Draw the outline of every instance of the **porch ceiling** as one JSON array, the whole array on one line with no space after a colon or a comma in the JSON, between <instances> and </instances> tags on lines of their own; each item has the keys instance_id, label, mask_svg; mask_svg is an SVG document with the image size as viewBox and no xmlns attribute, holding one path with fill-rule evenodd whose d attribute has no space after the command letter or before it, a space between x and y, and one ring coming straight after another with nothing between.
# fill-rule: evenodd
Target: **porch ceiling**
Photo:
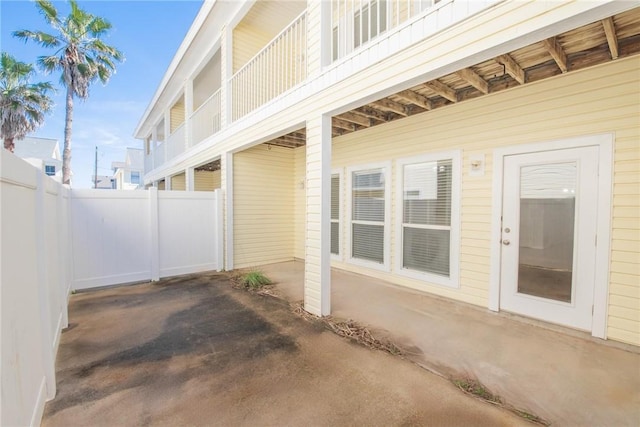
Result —
<instances>
[{"instance_id":1,"label":"porch ceiling","mask_svg":"<svg viewBox=\"0 0 640 427\"><path fill-rule=\"evenodd\" d=\"M472 66L421 84L332 117L332 137L342 135L449 105L562 74L601 64L640 53L640 7L620 14L583 26ZM295 148L305 144L305 129L274 139L269 144Z\"/></svg>"}]
</instances>

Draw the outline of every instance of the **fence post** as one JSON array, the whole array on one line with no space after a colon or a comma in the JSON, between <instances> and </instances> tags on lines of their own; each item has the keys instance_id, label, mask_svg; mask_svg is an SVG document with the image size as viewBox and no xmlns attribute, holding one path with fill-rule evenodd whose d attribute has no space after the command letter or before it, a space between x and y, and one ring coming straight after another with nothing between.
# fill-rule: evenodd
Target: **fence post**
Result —
<instances>
[{"instance_id":1,"label":"fence post","mask_svg":"<svg viewBox=\"0 0 640 427\"><path fill-rule=\"evenodd\" d=\"M150 248L151 262L150 281L159 281L159 228L159 212L158 191L157 187L152 187L148 189L149 195L149 214Z\"/></svg>"},{"instance_id":2,"label":"fence post","mask_svg":"<svg viewBox=\"0 0 640 427\"><path fill-rule=\"evenodd\" d=\"M45 230L45 196L46 192L44 179L44 171L36 169L36 189L35 193L36 201L36 215L35 219L36 241L37 285L40 320L40 325L42 341L42 360L46 383L47 400L54 399L56 392L55 369L55 358L53 352L53 342L51 330L50 299L50 284L47 272L47 256Z\"/></svg>"},{"instance_id":3,"label":"fence post","mask_svg":"<svg viewBox=\"0 0 640 427\"><path fill-rule=\"evenodd\" d=\"M70 253L67 253L68 244L70 237L69 227L70 221L70 213L68 207L65 207L65 199L64 195L66 188L60 182L58 185L57 209L58 215L58 221L56 233L58 234L58 248L57 261L59 268L59 274L58 293L60 291L62 316L61 329L68 327L68 292L69 288L68 283L69 278L68 273L68 264L70 261Z\"/></svg>"}]
</instances>

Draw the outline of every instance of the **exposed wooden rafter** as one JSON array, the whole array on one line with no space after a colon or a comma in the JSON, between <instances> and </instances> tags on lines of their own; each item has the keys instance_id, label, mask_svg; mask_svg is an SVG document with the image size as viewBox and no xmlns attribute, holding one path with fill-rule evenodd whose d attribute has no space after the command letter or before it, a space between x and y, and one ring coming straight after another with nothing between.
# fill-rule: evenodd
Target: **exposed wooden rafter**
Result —
<instances>
[{"instance_id":1,"label":"exposed wooden rafter","mask_svg":"<svg viewBox=\"0 0 640 427\"><path fill-rule=\"evenodd\" d=\"M437 94L452 102L457 102L457 96L455 90L436 79L423 84Z\"/></svg>"},{"instance_id":2,"label":"exposed wooden rafter","mask_svg":"<svg viewBox=\"0 0 640 427\"><path fill-rule=\"evenodd\" d=\"M379 107L393 112L400 115L405 116L405 117L409 115L407 110L404 105L394 101L392 101L386 98L384 98L373 102L372 104Z\"/></svg>"},{"instance_id":3,"label":"exposed wooden rafter","mask_svg":"<svg viewBox=\"0 0 640 427\"><path fill-rule=\"evenodd\" d=\"M386 122L390 120L388 113L378 110L370 106L363 106L353 110L354 113L362 115L368 118L378 120L384 122Z\"/></svg>"},{"instance_id":4,"label":"exposed wooden rafter","mask_svg":"<svg viewBox=\"0 0 640 427\"><path fill-rule=\"evenodd\" d=\"M611 54L612 59L617 59L619 55L618 42L614 22L612 16L601 21L603 25L604 30Z\"/></svg>"},{"instance_id":5,"label":"exposed wooden rafter","mask_svg":"<svg viewBox=\"0 0 640 427\"><path fill-rule=\"evenodd\" d=\"M415 92L410 90L405 90L395 94L406 101L423 108L427 110L431 110L432 106L430 100L426 97Z\"/></svg>"},{"instance_id":6,"label":"exposed wooden rafter","mask_svg":"<svg viewBox=\"0 0 640 427\"><path fill-rule=\"evenodd\" d=\"M372 125L371 120L371 119L355 114L351 112L346 112L336 117L365 127L369 127Z\"/></svg>"},{"instance_id":7,"label":"exposed wooden rafter","mask_svg":"<svg viewBox=\"0 0 640 427\"><path fill-rule=\"evenodd\" d=\"M546 49L555 61L562 73L566 73L568 70L566 53L558 41L556 37L552 37L543 41L544 45Z\"/></svg>"},{"instance_id":8,"label":"exposed wooden rafter","mask_svg":"<svg viewBox=\"0 0 640 427\"><path fill-rule=\"evenodd\" d=\"M489 94L489 87L488 82L483 79L483 78L470 68L466 68L460 70L456 72L461 78L480 91L485 94Z\"/></svg>"},{"instance_id":9,"label":"exposed wooden rafter","mask_svg":"<svg viewBox=\"0 0 640 427\"><path fill-rule=\"evenodd\" d=\"M505 71L520 84L525 84L525 72L515 60L508 54L498 56L499 57L495 58L496 62L497 62L505 67Z\"/></svg>"},{"instance_id":10,"label":"exposed wooden rafter","mask_svg":"<svg viewBox=\"0 0 640 427\"><path fill-rule=\"evenodd\" d=\"M358 129L356 124L341 119L337 117L333 117L332 121L332 125L337 128L349 131L355 131Z\"/></svg>"}]
</instances>

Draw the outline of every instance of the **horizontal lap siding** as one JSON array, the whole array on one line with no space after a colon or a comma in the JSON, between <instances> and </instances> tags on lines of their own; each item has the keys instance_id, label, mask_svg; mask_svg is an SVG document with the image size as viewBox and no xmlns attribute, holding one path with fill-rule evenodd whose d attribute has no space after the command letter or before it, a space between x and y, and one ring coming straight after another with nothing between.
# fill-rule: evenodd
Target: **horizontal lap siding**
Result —
<instances>
[{"instance_id":1,"label":"horizontal lap siding","mask_svg":"<svg viewBox=\"0 0 640 427\"><path fill-rule=\"evenodd\" d=\"M195 171L194 176L194 187L195 191L213 191L216 189L221 188L221 176L220 169L216 171Z\"/></svg>"},{"instance_id":2,"label":"horizontal lap siding","mask_svg":"<svg viewBox=\"0 0 640 427\"><path fill-rule=\"evenodd\" d=\"M419 154L458 149L463 149L462 180L460 267L461 285L459 289L451 289L376 271L376 276L410 287L486 307L488 303L490 265L493 153L494 148L601 133L615 133L614 195L608 336L619 341L640 345L640 273L638 263L640 256L639 196L640 176L640 74L640 59L632 58L540 82L466 102L333 139L333 168L339 168L393 159L392 182L392 224L396 223L395 213L396 159ZM469 155L485 155L485 176L469 177ZM335 266L367 274L372 271L346 263L334 263ZM394 257L396 237L393 224L391 232L392 268L397 261ZM343 233L349 232L345 208L343 214Z\"/></svg>"},{"instance_id":3,"label":"horizontal lap siding","mask_svg":"<svg viewBox=\"0 0 640 427\"><path fill-rule=\"evenodd\" d=\"M306 157L306 151L305 147L301 147L294 150L295 176L292 184L294 193L294 215L295 239L294 256L300 259L304 259L305 255L305 231L306 195L305 189Z\"/></svg>"},{"instance_id":4,"label":"horizontal lap siding","mask_svg":"<svg viewBox=\"0 0 640 427\"><path fill-rule=\"evenodd\" d=\"M294 150L272 146L269 150L265 145L261 145L235 154L233 167L234 193L234 267L239 268L293 259L294 255Z\"/></svg>"},{"instance_id":5,"label":"horizontal lap siding","mask_svg":"<svg viewBox=\"0 0 640 427\"><path fill-rule=\"evenodd\" d=\"M186 187L185 173L181 173L183 174L176 175L171 178L171 190L176 191L185 191Z\"/></svg>"}]
</instances>

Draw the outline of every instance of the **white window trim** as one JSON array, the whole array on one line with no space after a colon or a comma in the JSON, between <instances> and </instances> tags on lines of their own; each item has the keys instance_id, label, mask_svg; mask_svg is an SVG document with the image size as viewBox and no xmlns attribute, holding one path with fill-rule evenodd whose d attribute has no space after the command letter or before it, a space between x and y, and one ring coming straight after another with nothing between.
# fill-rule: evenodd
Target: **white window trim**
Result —
<instances>
[{"instance_id":1,"label":"white window trim","mask_svg":"<svg viewBox=\"0 0 640 427\"><path fill-rule=\"evenodd\" d=\"M339 195L338 199L339 205L339 214L337 222L338 224L338 254L331 253L331 259L338 261L343 261L344 255L343 219L345 216L343 199L344 187L344 176L343 169L342 168L338 169L333 169L331 172L331 176L338 175L339 183ZM335 220L331 219L330 220L331 223L336 222Z\"/></svg>"},{"instance_id":2,"label":"white window trim","mask_svg":"<svg viewBox=\"0 0 640 427\"><path fill-rule=\"evenodd\" d=\"M347 168L347 178L346 182L347 194L347 225L349 229L344 235L344 244L347 262L351 264L368 268L388 272L390 271L391 225L391 177L392 166L391 161L383 162L371 163L353 166ZM383 235L384 241L383 256L384 262L381 264L371 261L354 258L353 259L351 241L353 211L352 213L352 172L372 170L376 169L382 169L385 175L385 212L384 231Z\"/></svg>"},{"instance_id":3,"label":"white window trim","mask_svg":"<svg viewBox=\"0 0 640 427\"><path fill-rule=\"evenodd\" d=\"M394 273L406 277L433 284L454 288L460 288L459 276L460 266L459 260L460 250L460 216L462 171L461 164L461 150L453 150L455 151L439 152L399 159L396 162L396 209L395 216L396 220L395 229L396 240L395 245L395 260ZM403 173L405 165L435 161L452 159L451 217L450 236L450 277L445 277L440 275L403 268L403 209L404 177Z\"/></svg>"}]
</instances>

